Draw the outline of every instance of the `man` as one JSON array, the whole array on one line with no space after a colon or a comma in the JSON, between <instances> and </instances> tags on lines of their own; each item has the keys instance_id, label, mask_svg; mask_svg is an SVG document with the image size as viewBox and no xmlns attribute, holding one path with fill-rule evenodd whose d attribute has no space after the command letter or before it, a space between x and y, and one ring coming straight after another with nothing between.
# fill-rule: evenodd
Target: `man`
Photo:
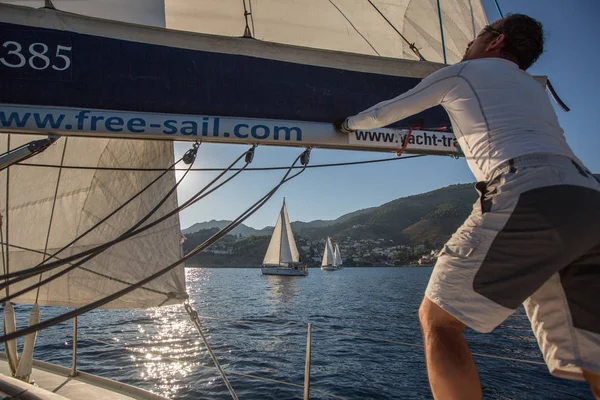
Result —
<instances>
[{"instance_id":1,"label":"man","mask_svg":"<svg viewBox=\"0 0 600 400\"><path fill-rule=\"evenodd\" d=\"M477 370L462 332L467 326L480 332L491 332L523 303L550 372L559 377L587 381L596 399L600 399L600 203L600 184L575 156L567 144L556 115L542 86L525 72L543 51L543 31L540 23L525 15L511 15L488 26L468 45L462 62L435 72L411 90L391 100L380 103L335 125L344 132L382 127L436 105L441 104L449 114L457 139L476 178L480 198L469 217L445 245L434 268L419 314L423 332L429 381L435 399L482 399L482 393Z\"/></svg>"}]
</instances>

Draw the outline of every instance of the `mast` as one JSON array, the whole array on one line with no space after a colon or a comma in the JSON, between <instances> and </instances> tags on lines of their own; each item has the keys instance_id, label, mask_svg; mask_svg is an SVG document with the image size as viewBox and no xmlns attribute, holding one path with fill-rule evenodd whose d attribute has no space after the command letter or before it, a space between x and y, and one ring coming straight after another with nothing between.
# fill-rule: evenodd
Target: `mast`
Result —
<instances>
[{"instance_id":1,"label":"mast","mask_svg":"<svg viewBox=\"0 0 600 400\"><path fill-rule=\"evenodd\" d=\"M283 246L282 246L284 235L284 231L283 226L285 226L285 199L284 197L282 207L280 211L280 215L278 221L283 221L282 226L280 231L279 246L279 253L278 264L281 265L282 261L282 252Z\"/></svg>"}]
</instances>

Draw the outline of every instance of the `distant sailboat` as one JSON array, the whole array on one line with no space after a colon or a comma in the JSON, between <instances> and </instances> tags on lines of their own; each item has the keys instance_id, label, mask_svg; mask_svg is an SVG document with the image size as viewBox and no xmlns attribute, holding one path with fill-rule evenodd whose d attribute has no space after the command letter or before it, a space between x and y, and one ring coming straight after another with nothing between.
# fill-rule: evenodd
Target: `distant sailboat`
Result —
<instances>
[{"instance_id":1,"label":"distant sailboat","mask_svg":"<svg viewBox=\"0 0 600 400\"><path fill-rule=\"evenodd\" d=\"M266 253L261 270L264 275L308 276L308 271L307 267L300 264L299 255L291 227L284 198L283 204Z\"/></svg>"},{"instance_id":2,"label":"distant sailboat","mask_svg":"<svg viewBox=\"0 0 600 400\"><path fill-rule=\"evenodd\" d=\"M338 245L336 242L334 252L334 259L333 266L337 269L341 269L342 267L342 262L341 253Z\"/></svg>"},{"instance_id":3,"label":"distant sailboat","mask_svg":"<svg viewBox=\"0 0 600 400\"><path fill-rule=\"evenodd\" d=\"M335 257L332 243L330 237L327 237L326 243L323 256L322 261L321 269L328 271L336 270L337 268L335 265Z\"/></svg>"}]
</instances>

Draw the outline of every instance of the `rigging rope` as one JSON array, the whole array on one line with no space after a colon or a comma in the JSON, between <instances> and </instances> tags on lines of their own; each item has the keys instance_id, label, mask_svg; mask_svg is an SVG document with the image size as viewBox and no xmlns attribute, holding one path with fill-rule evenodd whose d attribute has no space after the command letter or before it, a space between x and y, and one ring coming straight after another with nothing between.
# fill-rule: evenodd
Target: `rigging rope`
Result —
<instances>
[{"instance_id":1,"label":"rigging rope","mask_svg":"<svg viewBox=\"0 0 600 400\"><path fill-rule=\"evenodd\" d=\"M324 332L332 333L352 337L406 346L413 347L423 348L423 344L418 344L389 339L381 338L336 330L330 329L315 325L313 325L313 329L318 329ZM305 327L307 323L273 323L254 321L230 319L218 317L200 316L198 317L200 318L244 324L253 324L269 326L292 327ZM501 356L479 353L471 353L475 356L486 358L501 359L503 360L544 366L547 365L543 362L531 360L527 360Z\"/></svg>"},{"instance_id":2,"label":"rigging rope","mask_svg":"<svg viewBox=\"0 0 600 400\"><path fill-rule=\"evenodd\" d=\"M419 50L416 46L415 43L410 43L404 36L379 9L371 0L367 0L371 5L383 18L394 30L409 46L410 49L416 54L420 61L426 61L426 60L421 54Z\"/></svg>"},{"instance_id":3,"label":"rigging rope","mask_svg":"<svg viewBox=\"0 0 600 400\"><path fill-rule=\"evenodd\" d=\"M244 33L243 37L249 38L253 38L254 27L252 15L251 10L249 13L246 6L246 1L242 0L243 5L244 9L245 27ZM248 22L248 17L249 15L251 17L253 28L251 33Z\"/></svg>"},{"instance_id":4,"label":"rigging rope","mask_svg":"<svg viewBox=\"0 0 600 400\"><path fill-rule=\"evenodd\" d=\"M52 205L50 217L43 254L46 254L48 247L54 214L58 192L60 184L62 173L62 168L59 169L56 184ZM62 167L65 158L67 143L68 145L68 136L64 141L61 158L60 165ZM39 299L40 287L38 287L36 294L35 302L37 305ZM38 283L42 281L43 274L40 273ZM42 260L45 261L45 258Z\"/></svg>"},{"instance_id":5,"label":"rigging rope","mask_svg":"<svg viewBox=\"0 0 600 400\"><path fill-rule=\"evenodd\" d=\"M331 167L357 165L402 160L414 158L425 157L425 155L417 154L419 155L406 155L401 158L396 157L371 160L321 164L310 165L306 167L307 169ZM145 171L149 172L160 171L166 171L161 168L131 168L109 167L68 166L63 166L63 168L72 169L99 170L130 171ZM286 170L290 167L284 166L278 167L256 167L244 168L245 171L263 171ZM202 171L207 172L216 172L226 170L226 168L191 168L190 171L194 172L198 172ZM24 166L57 168L57 165L42 164L29 163L17 165ZM182 168L172 168L176 171L183 171L188 169ZM240 168L230 168L227 170L235 171L242 169ZM303 166L297 166L293 169L299 169L304 168Z\"/></svg>"},{"instance_id":6,"label":"rigging rope","mask_svg":"<svg viewBox=\"0 0 600 400\"><path fill-rule=\"evenodd\" d=\"M263 377L255 375L242 373L225 369L222 370L228 374L269 382L276 383L298 388L304 388L304 385ZM141 350L128 347L116 345L112 343L97 339L88 336L83 339L95 342L118 349L124 350L136 354L147 354ZM310 387L310 392L320 393L326 396L342 400L346 400L346 399L328 392ZM179 363L183 360L162 355L161 356L161 360L167 360ZM197 364L196 367L208 369L216 369L216 367L205 365ZM53 334L64 334L61 332L50 332ZM44 334L49 334L45 330ZM301 325L305 327L305 324Z\"/></svg>"},{"instance_id":7,"label":"rigging rope","mask_svg":"<svg viewBox=\"0 0 600 400\"><path fill-rule=\"evenodd\" d=\"M496 7L499 14L501 18L504 18L504 16L501 10L499 5L498 0L494 0L495 4Z\"/></svg>"},{"instance_id":8,"label":"rigging rope","mask_svg":"<svg viewBox=\"0 0 600 400\"><path fill-rule=\"evenodd\" d=\"M62 259L54 255L49 254L51 253L45 253L39 250L24 247L18 245L5 243L1 241L1 234L0 237L0 246L5 244L10 247L22 250L47 256L47 258L54 258L58 260ZM104 278L113 281L123 284L129 285L133 283L127 281L104 274L79 265L79 269ZM139 289L162 295L169 296L171 293L163 292L155 289L143 287ZM72 263L68 263L69 265L73 265Z\"/></svg>"},{"instance_id":9,"label":"rigging rope","mask_svg":"<svg viewBox=\"0 0 600 400\"><path fill-rule=\"evenodd\" d=\"M207 196L240 173L245 170L246 165L238 170L231 167L247 153L244 153L235 161L203 189L185 203L160 219L154 222L153 224L158 223L167 218L183 210L187 207L192 205L196 202ZM64 259L60 262L52 263L41 263L34 267L5 275L0 277L0 279L4 279L16 277L24 277L24 278L8 282L8 284L13 284L19 281L70 262L82 257L92 254L96 251L101 251L119 242L120 237L117 239L81 253L76 254ZM237 170L236 174L202 196L198 197L206 188L211 186L216 181L228 170ZM358 164L374 162L409 159L410 158L423 157L423 155L414 155L397 158L378 160L355 162L352 164ZM150 228L151 224L129 234L123 240L143 231ZM291 169L302 168L309 168L310 166L306 165L302 167L291 166ZM0 289L6 287L0 283ZM78 265L88 260L87 259L78 264ZM280 169L278 166L276 169Z\"/></svg>"},{"instance_id":10,"label":"rigging rope","mask_svg":"<svg viewBox=\"0 0 600 400\"><path fill-rule=\"evenodd\" d=\"M252 34L254 35L256 34L254 21L253 14L252 4L252 0L248 0L249 6L250 16L252 27Z\"/></svg>"},{"instance_id":11,"label":"rigging rope","mask_svg":"<svg viewBox=\"0 0 600 400\"><path fill-rule=\"evenodd\" d=\"M0 240L1 254L2 260L3 274L5 275L8 273L5 258L5 246L3 236L3 218L1 214L0 215ZM5 291L5 295L9 296L8 289ZM8 242L6 245L7 249L8 247Z\"/></svg>"},{"instance_id":12,"label":"rigging rope","mask_svg":"<svg viewBox=\"0 0 600 400\"><path fill-rule=\"evenodd\" d=\"M546 81L546 86L548 89L552 97L563 110L564 111L569 113L570 109L563 101L558 95L551 83L549 77Z\"/></svg>"},{"instance_id":13,"label":"rigging rope","mask_svg":"<svg viewBox=\"0 0 600 400\"><path fill-rule=\"evenodd\" d=\"M248 324L255 324L269 326L292 327L306 327L306 323L273 323L244 320L240 320L217 317L204 316L198 315L198 318L229 322ZM408 345L414 347L424 347L420 345L381 338L350 333L337 330L327 329L320 327L315 327L322 330L322 331L376 341L386 342L391 344ZM547 365L543 362L529 360L519 359L480 353L472 353L480 357L505 360L513 362L544 366ZM294 387L303 388L303 385L247 374L226 370L223 370L229 374L235 375L282 384ZM118 345L91 337L87 336L82 338L88 340L136 354L147 354L142 350ZM309 391L314 391L332 397L342 399L341 397L311 387ZM43 335L64 335L64 332L58 331L44 331ZM178 363L182 360L178 358L173 358L161 355L161 359L169 360ZM212 369L216 367L202 365L197 365L198 367Z\"/></svg>"},{"instance_id":14,"label":"rigging rope","mask_svg":"<svg viewBox=\"0 0 600 400\"><path fill-rule=\"evenodd\" d=\"M328 0L338 11L347 21L352 27L365 41L379 57L381 55L375 48L366 38L356 27L350 20L340 9L333 1L334 0Z\"/></svg>"},{"instance_id":15,"label":"rigging rope","mask_svg":"<svg viewBox=\"0 0 600 400\"><path fill-rule=\"evenodd\" d=\"M239 400L234 390L226 376L219 362L211 348L202 330L202 326L197 313L191 306L189 302L185 302L184 307L189 317L192 322L196 327L207 350L220 375L234 400Z\"/></svg>"},{"instance_id":16,"label":"rigging rope","mask_svg":"<svg viewBox=\"0 0 600 400\"><path fill-rule=\"evenodd\" d=\"M126 234L134 231L150 218L168 199L177 189L180 184L185 178L190 171L190 169L195 161L199 144L195 143L190 151L189 149L182 158L189 166L188 168L182 176L166 195L157 203L153 209L149 211L146 215L126 232Z\"/></svg>"},{"instance_id":17,"label":"rigging rope","mask_svg":"<svg viewBox=\"0 0 600 400\"><path fill-rule=\"evenodd\" d=\"M41 322L5 335L0 336L0 342L5 342L58 324L100 307L125 295L139 288L170 271L195 255L213 244L224 236L252 215L266 203L282 185L301 174L305 169L302 170L295 174L290 176L293 167L301 158L306 157L306 153L310 151L308 149L296 158L290 168L281 180L273 189L247 209L236 219L191 251L186 255L172 264L164 268L128 287L81 307Z\"/></svg>"},{"instance_id":18,"label":"rigging rope","mask_svg":"<svg viewBox=\"0 0 600 400\"><path fill-rule=\"evenodd\" d=\"M70 242L54 253L47 258L48 259L55 258L59 259L57 255L84 237L125 207L134 200L142 194L147 190L167 173L172 170L173 170L175 165L182 161L183 157L173 163L169 168L165 169L161 169L158 171L163 171L163 173L159 175L137 193L106 216L83 233L78 236ZM44 262L37 265L43 265L45 261ZM28 270L23 270L20 272L24 272ZM70 168L66 166L62 168ZM157 171L154 168L153 171ZM57 167L53 165L52 167Z\"/></svg>"},{"instance_id":19,"label":"rigging rope","mask_svg":"<svg viewBox=\"0 0 600 400\"><path fill-rule=\"evenodd\" d=\"M404 152L408 146L410 138L411 138L413 129L421 129L418 127L411 127L405 137L404 142L401 149L395 154L399 157L404 153Z\"/></svg>"},{"instance_id":20,"label":"rigging rope","mask_svg":"<svg viewBox=\"0 0 600 400\"><path fill-rule=\"evenodd\" d=\"M9 209L10 199L9 194L10 172L10 167L6 167L6 186L5 193L6 205L5 212L6 210L5 221L6 238L5 236L6 243L9 243ZM9 249L7 244L6 249L6 260L5 269L6 271L5 276L8 276L10 274L9 263ZM10 149L10 144L11 134L7 134L7 149ZM10 287L7 285L5 289L6 296L10 296ZM5 283L8 281L5 279Z\"/></svg>"}]
</instances>

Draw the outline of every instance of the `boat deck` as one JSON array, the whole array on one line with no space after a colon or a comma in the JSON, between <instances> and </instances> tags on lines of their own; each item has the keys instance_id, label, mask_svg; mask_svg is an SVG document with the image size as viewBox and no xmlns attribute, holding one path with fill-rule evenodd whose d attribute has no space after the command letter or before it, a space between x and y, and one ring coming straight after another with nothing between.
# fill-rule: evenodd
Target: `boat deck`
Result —
<instances>
[{"instance_id":1,"label":"boat deck","mask_svg":"<svg viewBox=\"0 0 600 400\"><path fill-rule=\"evenodd\" d=\"M38 387L54 394L46 396L40 396L41 399L56 399L65 398L75 400L83 399L124 400L135 399L166 400L166 398L135 387L79 371L77 377L69 377L70 369L39 361L34 361L34 366L32 377ZM9 369L6 359L0 359L0 372L5 375L0 377L2 382L11 385L18 385L21 389L26 389L31 386L23 382L7 378ZM0 394L4 391L0 386ZM39 396L39 393L31 393Z\"/></svg>"}]
</instances>

